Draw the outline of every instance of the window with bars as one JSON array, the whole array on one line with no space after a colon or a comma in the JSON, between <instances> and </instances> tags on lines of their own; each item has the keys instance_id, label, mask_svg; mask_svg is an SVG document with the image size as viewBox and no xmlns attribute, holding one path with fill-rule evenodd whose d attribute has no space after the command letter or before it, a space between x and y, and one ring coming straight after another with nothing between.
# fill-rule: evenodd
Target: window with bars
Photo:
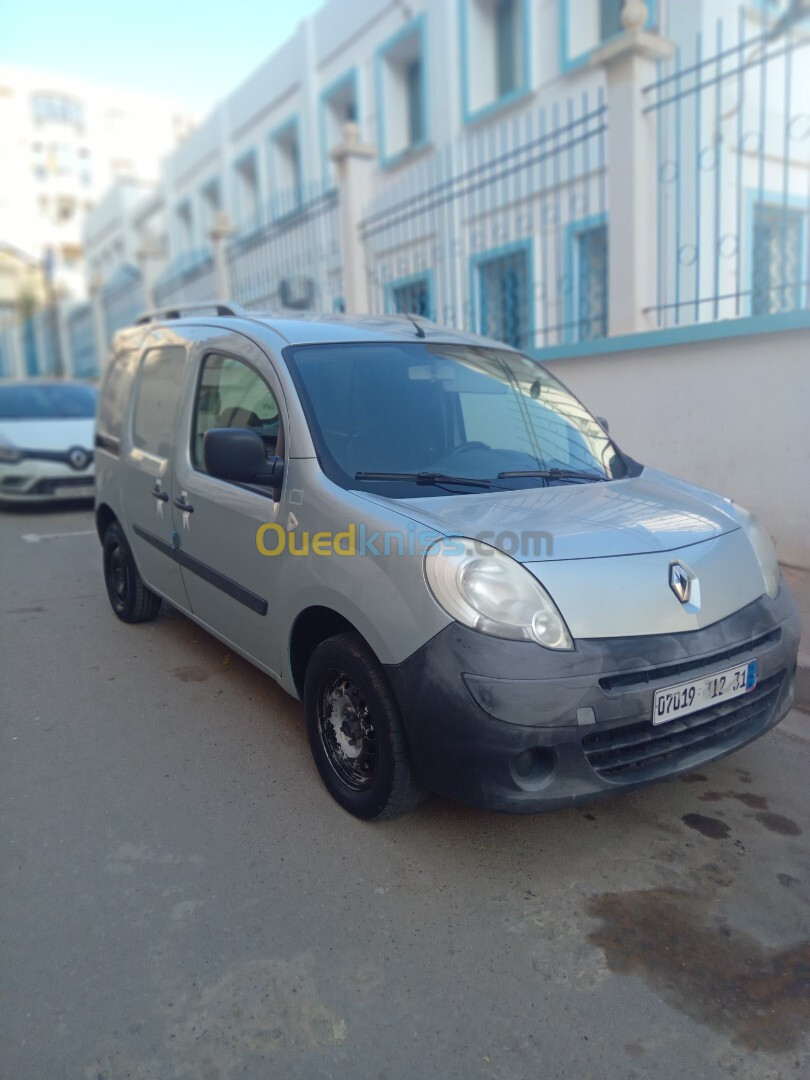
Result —
<instances>
[{"instance_id":1,"label":"window with bars","mask_svg":"<svg viewBox=\"0 0 810 1080\"><path fill-rule=\"evenodd\" d=\"M531 327L530 263L529 250L524 247L513 251L479 261L477 268L479 293L480 333L524 351L533 346Z\"/></svg>"},{"instance_id":2,"label":"window with bars","mask_svg":"<svg viewBox=\"0 0 810 1080\"><path fill-rule=\"evenodd\" d=\"M608 239L607 226L603 224L579 231L576 238L576 287L577 307L576 340L587 341L607 336L608 324Z\"/></svg>"},{"instance_id":3,"label":"window with bars","mask_svg":"<svg viewBox=\"0 0 810 1080\"><path fill-rule=\"evenodd\" d=\"M752 268L752 315L798 310L800 306L801 253L804 216L802 212L779 206L759 204L754 209Z\"/></svg>"},{"instance_id":4,"label":"window with bars","mask_svg":"<svg viewBox=\"0 0 810 1080\"><path fill-rule=\"evenodd\" d=\"M278 218L296 212L301 206L303 197L302 182L301 146L297 119L291 119L274 132L270 137L271 167L274 189L272 201L273 217Z\"/></svg>"},{"instance_id":5,"label":"window with bars","mask_svg":"<svg viewBox=\"0 0 810 1080\"><path fill-rule=\"evenodd\" d=\"M430 281L427 274L398 284L393 284L390 289L390 308L395 313L404 313L422 316L426 318L433 318Z\"/></svg>"}]
</instances>

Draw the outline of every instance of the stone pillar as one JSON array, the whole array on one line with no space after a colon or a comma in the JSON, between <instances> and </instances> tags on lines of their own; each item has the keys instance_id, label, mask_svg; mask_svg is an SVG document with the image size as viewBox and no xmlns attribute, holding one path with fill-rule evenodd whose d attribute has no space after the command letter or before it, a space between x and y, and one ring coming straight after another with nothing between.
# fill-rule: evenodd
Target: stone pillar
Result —
<instances>
[{"instance_id":1,"label":"stone pillar","mask_svg":"<svg viewBox=\"0 0 810 1080\"><path fill-rule=\"evenodd\" d=\"M343 142L333 149L330 156L335 163L338 187L344 298L347 314L360 314L369 312L369 297L364 246L360 232L360 225L364 211L371 199L373 170L376 153L374 146L359 143L359 126L353 122L345 125Z\"/></svg>"},{"instance_id":2,"label":"stone pillar","mask_svg":"<svg viewBox=\"0 0 810 1080\"><path fill-rule=\"evenodd\" d=\"M215 273L216 295L218 299L226 300L233 299L231 295L230 278L226 248L227 240L234 234L227 212L221 210L217 215L215 223L209 234L213 252Z\"/></svg>"},{"instance_id":3,"label":"stone pillar","mask_svg":"<svg viewBox=\"0 0 810 1080\"><path fill-rule=\"evenodd\" d=\"M648 330L654 328L654 318L643 311L656 302L656 228L658 195L655 116L642 113L645 102L642 88L656 80L656 62L674 55L674 46L660 35L643 30L648 16L647 5L640 0L627 0L621 13L625 32L593 53L592 62L606 68L608 104L608 125L609 331L611 336Z\"/></svg>"}]
</instances>

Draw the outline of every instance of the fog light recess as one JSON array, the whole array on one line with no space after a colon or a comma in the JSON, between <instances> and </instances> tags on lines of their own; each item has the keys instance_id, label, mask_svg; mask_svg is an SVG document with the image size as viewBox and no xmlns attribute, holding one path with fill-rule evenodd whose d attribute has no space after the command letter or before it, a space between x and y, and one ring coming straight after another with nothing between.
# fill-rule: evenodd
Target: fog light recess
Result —
<instances>
[{"instance_id":1,"label":"fog light recess","mask_svg":"<svg viewBox=\"0 0 810 1080\"><path fill-rule=\"evenodd\" d=\"M556 763L556 756L552 749L544 747L522 750L513 757L510 764L510 769L513 780L517 786L526 791L536 791L547 785L552 779Z\"/></svg>"}]
</instances>

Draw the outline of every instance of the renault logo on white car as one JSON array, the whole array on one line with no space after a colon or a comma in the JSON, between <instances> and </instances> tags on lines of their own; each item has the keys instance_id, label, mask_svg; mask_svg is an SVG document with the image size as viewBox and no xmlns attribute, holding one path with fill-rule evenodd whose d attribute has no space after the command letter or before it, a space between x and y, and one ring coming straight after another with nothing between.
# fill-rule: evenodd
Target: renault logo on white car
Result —
<instances>
[{"instance_id":1,"label":"renault logo on white car","mask_svg":"<svg viewBox=\"0 0 810 1080\"><path fill-rule=\"evenodd\" d=\"M682 604L688 603L692 589L692 582L694 577L688 569L678 562L674 562L670 564L670 587Z\"/></svg>"},{"instance_id":2,"label":"renault logo on white car","mask_svg":"<svg viewBox=\"0 0 810 1080\"><path fill-rule=\"evenodd\" d=\"M89 453L80 447L73 447L68 452L68 462L73 469L78 470L84 469L89 462Z\"/></svg>"}]
</instances>

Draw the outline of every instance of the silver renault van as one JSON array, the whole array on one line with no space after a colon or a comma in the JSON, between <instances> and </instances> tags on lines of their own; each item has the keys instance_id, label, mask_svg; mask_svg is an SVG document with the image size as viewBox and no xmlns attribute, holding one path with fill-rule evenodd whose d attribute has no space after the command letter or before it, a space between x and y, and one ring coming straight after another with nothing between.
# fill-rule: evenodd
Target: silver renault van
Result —
<instances>
[{"instance_id":1,"label":"silver renault van","mask_svg":"<svg viewBox=\"0 0 810 1080\"><path fill-rule=\"evenodd\" d=\"M96 437L96 517L107 590L115 615L130 623L153 619L166 600L303 700L310 747L324 784L345 810L367 819L403 813L430 790L482 807L524 812L565 806L686 772L752 741L778 723L792 703L799 636L798 612L781 578L772 543L757 519L729 500L647 467L625 454L579 400L536 362L497 342L448 331L418 317L279 319L246 313L232 304L151 313L117 336L101 390Z\"/></svg>"}]
</instances>

